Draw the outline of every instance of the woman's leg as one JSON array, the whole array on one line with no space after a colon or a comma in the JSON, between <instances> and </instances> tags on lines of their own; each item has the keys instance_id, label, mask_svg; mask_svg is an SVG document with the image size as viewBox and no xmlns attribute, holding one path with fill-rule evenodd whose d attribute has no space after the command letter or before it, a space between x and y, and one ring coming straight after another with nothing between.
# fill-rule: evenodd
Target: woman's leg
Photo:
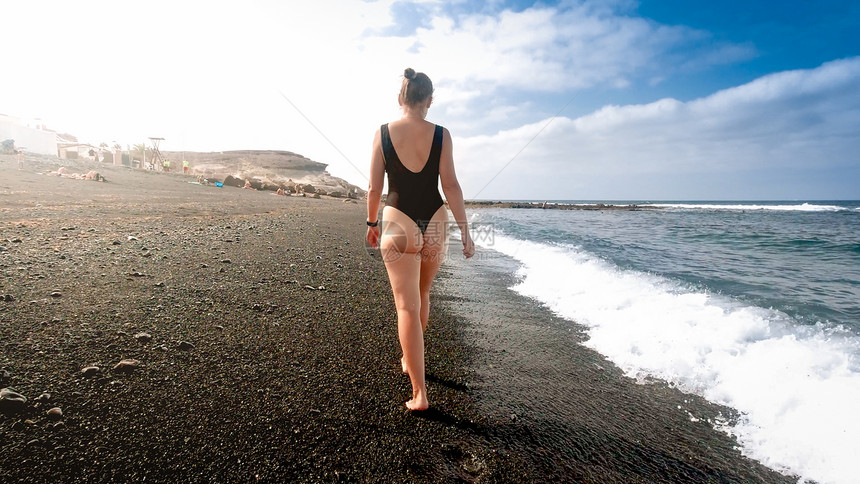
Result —
<instances>
[{"instance_id":1,"label":"woman's leg","mask_svg":"<svg viewBox=\"0 0 860 484\"><path fill-rule=\"evenodd\" d=\"M421 260L420 249L422 245L422 236L420 230L409 217L393 207L385 207L383 214L381 245L382 256L386 267L394 296L398 319L398 334L404 357L405 367L409 374L412 385L412 399L405 404L411 410L425 410L429 406L425 383L423 334L420 316L421 305L419 287Z\"/></svg>"},{"instance_id":2,"label":"woman's leg","mask_svg":"<svg viewBox=\"0 0 860 484\"><path fill-rule=\"evenodd\" d=\"M424 243L421 253L421 262L419 288L421 303L421 321L422 331L426 331L429 319L430 305L430 291L433 281L446 254L448 229L448 219L447 208L443 204L433 216L424 233Z\"/></svg>"}]
</instances>

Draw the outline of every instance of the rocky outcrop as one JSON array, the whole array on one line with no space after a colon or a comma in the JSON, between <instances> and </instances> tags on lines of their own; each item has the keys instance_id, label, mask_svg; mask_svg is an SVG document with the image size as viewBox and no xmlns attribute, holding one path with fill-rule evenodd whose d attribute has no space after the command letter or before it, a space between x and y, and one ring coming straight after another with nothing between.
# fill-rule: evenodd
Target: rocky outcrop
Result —
<instances>
[{"instance_id":1,"label":"rocky outcrop","mask_svg":"<svg viewBox=\"0 0 860 484\"><path fill-rule=\"evenodd\" d=\"M165 158L179 161L183 158L189 162L191 172L209 180L222 181L227 186L244 187L246 181L254 189L276 191L282 187L286 193L320 194L346 198L363 198L367 191L331 175L325 169L327 165L288 151L260 150L239 150L221 152L161 152Z\"/></svg>"},{"instance_id":2,"label":"rocky outcrop","mask_svg":"<svg viewBox=\"0 0 860 484\"><path fill-rule=\"evenodd\" d=\"M223 184L226 186L239 187L243 187L245 183L243 179L236 177L232 175L227 175L223 180Z\"/></svg>"}]
</instances>

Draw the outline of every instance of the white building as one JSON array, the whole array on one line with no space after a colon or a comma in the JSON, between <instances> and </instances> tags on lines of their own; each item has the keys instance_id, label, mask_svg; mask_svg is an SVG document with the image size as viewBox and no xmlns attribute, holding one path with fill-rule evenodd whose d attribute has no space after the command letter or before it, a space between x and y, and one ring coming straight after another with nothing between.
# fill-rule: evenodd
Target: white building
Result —
<instances>
[{"instance_id":1,"label":"white building","mask_svg":"<svg viewBox=\"0 0 860 484\"><path fill-rule=\"evenodd\" d=\"M69 142L70 143L60 142L57 148L58 154L57 156L62 159L88 159L95 160L99 159L100 148L95 146L83 143ZM93 155L90 154L91 151Z\"/></svg>"},{"instance_id":2,"label":"white building","mask_svg":"<svg viewBox=\"0 0 860 484\"><path fill-rule=\"evenodd\" d=\"M28 123L24 120L14 117L0 114L0 142L7 139L14 139L16 149L23 149L23 151L40 154L57 156L57 134L52 131L44 130L43 127L35 123Z\"/></svg>"}]
</instances>

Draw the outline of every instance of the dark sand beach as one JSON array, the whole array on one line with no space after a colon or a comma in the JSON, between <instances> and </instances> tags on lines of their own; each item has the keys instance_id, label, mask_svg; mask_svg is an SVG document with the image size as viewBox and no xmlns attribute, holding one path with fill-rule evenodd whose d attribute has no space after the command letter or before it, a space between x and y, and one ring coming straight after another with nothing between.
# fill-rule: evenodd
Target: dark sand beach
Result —
<instances>
[{"instance_id":1,"label":"dark sand beach","mask_svg":"<svg viewBox=\"0 0 860 484\"><path fill-rule=\"evenodd\" d=\"M488 270L472 273L455 248L436 288L427 338L428 413L410 414L402 404L410 395L409 379L400 373L395 310L385 271L377 254L364 248L364 205L339 199L284 197L268 192L190 184L191 176L133 171L123 167L97 167L107 183L37 174L60 166L48 159L29 160L20 171L13 156L0 156L0 385L28 398L22 406L0 413L0 482L452 482L788 482L792 480L743 457L729 437L712 429L705 419L730 412L661 385L637 385L596 353L578 344L584 335L569 331L546 311L506 289L512 282L492 272L493 259L473 261ZM81 160L68 168L83 173L94 167ZM129 369L113 369L124 358L138 361ZM688 412L703 419L692 423Z\"/></svg>"}]
</instances>

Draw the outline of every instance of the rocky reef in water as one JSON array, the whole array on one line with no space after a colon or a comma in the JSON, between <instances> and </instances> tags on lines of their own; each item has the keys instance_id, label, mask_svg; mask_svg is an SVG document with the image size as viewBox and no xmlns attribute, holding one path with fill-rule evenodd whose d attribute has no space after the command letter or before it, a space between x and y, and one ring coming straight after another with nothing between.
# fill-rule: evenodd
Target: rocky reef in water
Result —
<instances>
[{"instance_id":1,"label":"rocky reef in water","mask_svg":"<svg viewBox=\"0 0 860 484\"><path fill-rule=\"evenodd\" d=\"M649 210L660 209L651 205L623 204L585 203L569 204L571 203L514 201L484 201L466 200L464 205L468 208L507 208L530 209L547 209L570 210L617 210L626 211Z\"/></svg>"}]
</instances>

